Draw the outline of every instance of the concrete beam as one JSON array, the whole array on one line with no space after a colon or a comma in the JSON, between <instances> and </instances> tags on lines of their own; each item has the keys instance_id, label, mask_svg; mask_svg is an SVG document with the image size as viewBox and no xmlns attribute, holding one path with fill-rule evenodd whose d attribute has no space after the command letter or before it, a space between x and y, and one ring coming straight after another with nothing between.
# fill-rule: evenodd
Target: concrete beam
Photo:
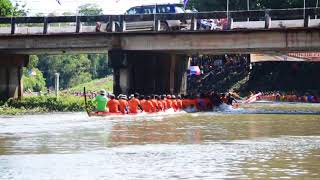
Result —
<instances>
[{"instance_id":1,"label":"concrete beam","mask_svg":"<svg viewBox=\"0 0 320 180\"><path fill-rule=\"evenodd\" d=\"M44 54L83 53L104 53L112 49L117 49L139 51L154 51L183 54L192 52L211 53L281 53L301 51L318 51L320 48L320 28L293 28L288 29L237 29L226 31L190 31L168 32L140 32L110 33L102 32L98 33L62 34L30 35L0 35L0 53L5 54Z\"/></svg>"},{"instance_id":2,"label":"concrete beam","mask_svg":"<svg viewBox=\"0 0 320 180\"><path fill-rule=\"evenodd\" d=\"M66 52L89 51L105 51L105 52L109 49L116 48L120 48L120 40L118 34L104 33L92 33L72 34L57 34L35 35L10 35L0 36L0 52L4 53L17 54L50 54L50 52L61 54Z\"/></svg>"},{"instance_id":3,"label":"concrete beam","mask_svg":"<svg viewBox=\"0 0 320 180\"><path fill-rule=\"evenodd\" d=\"M302 51L318 51L320 48L320 28L298 28L296 29L280 29L258 30L240 30L222 31L200 32L196 32L156 33L145 33L123 34L121 37L121 47L125 50L141 50L187 52L195 52L222 53L239 53L279 52Z\"/></svg>"}]
</instances>

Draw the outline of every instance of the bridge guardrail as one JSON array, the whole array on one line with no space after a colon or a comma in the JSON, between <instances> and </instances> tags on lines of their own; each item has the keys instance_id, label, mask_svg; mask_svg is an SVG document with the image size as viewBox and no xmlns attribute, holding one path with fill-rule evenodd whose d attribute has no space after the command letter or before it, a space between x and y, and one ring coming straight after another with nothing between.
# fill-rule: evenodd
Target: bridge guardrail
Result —
<instances>
[{"instance_id":1,"label":"bridge guardrail","mask_svg":"<svg viewBox=\"0 0 320 180\"><path fill-rule=\"evenodd\" d=\"M305 8L307 9L298 8L296 9L271 9L261 10L239 11L233 11L225 12L227 11L204 12L191 13L169 14L152 14L130 15L111 15L89 16L65 16L43 17L0 17L0 24L11 24L11 34L15 34L16 28L16 24L32 24L30 23L38 24L43 23L43 34L47 34L49 24L54 23L76 23L75 33L81 33L81 23L93 23L99 22L106 23L108 30L115 32L117 31L122 32L126 30L126 22L145 21L154 21L154 26L152 30L159 31L159 22L167 20L180 20L185 21L190 20L190 30L198 30L197 23L199 19L228 19L228 29L232 29L233 22L245 19L265 21L265 25L264 28L269 28L271 24L271 20L285 20L304 19L304 27L308 27L311 18L314 18L320 15L320 8Z\"/></svg>"}]
</instances>

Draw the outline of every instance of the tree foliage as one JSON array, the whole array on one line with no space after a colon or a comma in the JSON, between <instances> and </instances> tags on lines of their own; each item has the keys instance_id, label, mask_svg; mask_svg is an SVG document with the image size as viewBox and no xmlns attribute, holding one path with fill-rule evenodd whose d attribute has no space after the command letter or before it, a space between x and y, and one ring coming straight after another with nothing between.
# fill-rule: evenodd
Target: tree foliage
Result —
<instances>
[{"instance_id":1,"label":"tree foliage","mask_svg":"<svg viewBox=\"0 0 320 180\"><path fill-rule=\"evenodd\" d=\"M8 16L12 14L12 11L13 7L11 2L9 1L11 0L0 0L0 16Z\"/></svg>"},{"instance_id":2,"label":"tree foliage","mask_svg":"<svg viewBox=\"0 0 320 180\"><path fill-rule=\"evenodd\" d=\"M303 8L303 0L249 0L249 6L250 10L265 9L278 9L297 8ZM199 11L226 11L227 7L227 0L189 0L188 8L192 9L193 8L197 9ZM247 10L247 0L229 0L229 9L230 11L237 10ZM306 7L315 7L316 5L317 0L306 0Z\"/></svg>"},{"instance_id":3,"label":"tree foliage","mask_svg":"<svg viewBox=\"0 0 320 180\"><path fill-rule=\"evenodd\" d=\"M101 9L98 5L89 3L78 7L79 11L79 14L84 16L88 16L101 15L103 12L102 7Z\"/></svg>"},{"instance_id":4,"label":"tree foliage","mask_svg":"<svg viewBox=\"0 0 320 180\"><path fill-rule=\"evenodd\" d=\"M54 74L59 72L60 76L60 87L64 89L75 86L79 84L87 82L97 78L101 78L106 76L112 73L112 70L108 66L108 60L106 54L81 54L77 55L39 55L39 62L37 66L43 73L46 80L47 87L54 87Z\"/></svg>"},{"instance_id":5,"label":"tree foliage","mask_svg":"<svg viewBox=\"0 0 320 180\"><path fill-rule=\"evenodd\" d=\"M36 91L36 92L45 90L46 88L45 78L43 76L42 72L37 68L36 67L38 63L39 60L37 56L32 55L29 59L29 63L27 67L23 69L23 75L22 80L24 85L24 89L29 91Z\"/></svg>"}]
</instances>

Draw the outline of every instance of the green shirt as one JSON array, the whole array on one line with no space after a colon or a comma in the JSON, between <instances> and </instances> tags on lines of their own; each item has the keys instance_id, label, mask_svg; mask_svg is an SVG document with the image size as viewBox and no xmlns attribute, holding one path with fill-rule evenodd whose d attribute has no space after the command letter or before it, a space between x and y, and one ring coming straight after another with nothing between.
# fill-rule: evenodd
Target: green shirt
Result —
<instances>
[{"instance_id":1,"label":"green shirt","mask_svg":"<svg viewBox=\"0 0 320 180\"><path fill-rule=\"evenodd\" d=\"M96 96L96 97L94 101L95 104L97 105L96 108L97 111L106 111L106 109L107 101L108 101L106 97L101 95L100 95Z\"/></svg>"}]
</instances>

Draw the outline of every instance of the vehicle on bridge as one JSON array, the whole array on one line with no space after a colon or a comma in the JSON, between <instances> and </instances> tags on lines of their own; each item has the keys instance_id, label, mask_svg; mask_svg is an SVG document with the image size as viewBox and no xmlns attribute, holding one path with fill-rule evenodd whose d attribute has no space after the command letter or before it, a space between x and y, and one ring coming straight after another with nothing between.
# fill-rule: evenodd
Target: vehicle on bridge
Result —
<instances>
[{"instance_id":1,"label":"vehicle on bridge","mask_svg":"<svg viewBox=\"0 0 320 180\"><path fill-rule=\"evenodd\" d=\"M155 14L166 14L171 13L169 14L180 13L186 13L186 11L184 8L183 4L157 4L155 5L145 5L132 7L126 11L125 15L134 15ZM188 20L186 21L178 20L166 20L160 22L160 31L180 30L184 28L188 27L188 24L192 21ZM126 26L125 30L128 31L154 30L154 21L136 21L132 22L126 22ZM120 28L119 22L116 22L115 27L117 32ZM111 31L111 24L107 24L107 31Z\"/></svg>"}]
</instances>

